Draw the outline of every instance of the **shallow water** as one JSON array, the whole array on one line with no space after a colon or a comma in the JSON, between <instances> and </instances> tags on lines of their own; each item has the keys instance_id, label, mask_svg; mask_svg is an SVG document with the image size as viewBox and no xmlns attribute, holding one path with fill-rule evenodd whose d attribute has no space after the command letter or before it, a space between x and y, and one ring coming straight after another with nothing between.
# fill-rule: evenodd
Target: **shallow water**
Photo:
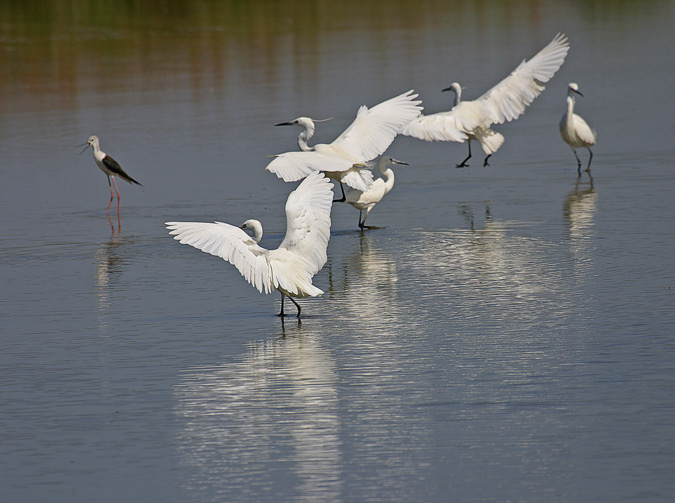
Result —
<instances>
[{"instance_id":1,"label":"shallow water","mask_svg":"<svg viewBox=\"0 0 675 503\"><path fill-rule=\"evenodd\" d=\"M672 501L675 496L675 415L674 206L675 184L671 80L674 9L670 2L487 3L419 2L273 3L147 2L142 4L44 2L37 5L2 1L0 113L3 186L0 201L3 330L0 357L0 484L4 501L465 501ZM271 125L301 115L334 119L317 126L316 142L330 141L350 122L357 109L414 88L430 113L450 107L442 88L458 79L469 99L477 97L560 32L568 33L572 49L564 66L521 119L498 128L507 139L488 167L453 168L466 154L466 146L398 138L388 152L411 165L396 169L396 187L367 219L376 229L358 232L356 209L335 204L328 262L313 282L327 293L303 302L303 320L277 318L278 295L260 296L230 265L171 240L162 224L168 220L263 220L265 246L276 247L285 232L284 202L291 187L263 170L270 155L296 148L294 131ZM577 101L578 111L599 131L591 176L577 177L574 156L556 130L569 81L577 81L585 96ZM105 217L109 191L90 154L75 148L92 134L144 188L121 185L121 216Z\"/></svg>"}]
</instances>

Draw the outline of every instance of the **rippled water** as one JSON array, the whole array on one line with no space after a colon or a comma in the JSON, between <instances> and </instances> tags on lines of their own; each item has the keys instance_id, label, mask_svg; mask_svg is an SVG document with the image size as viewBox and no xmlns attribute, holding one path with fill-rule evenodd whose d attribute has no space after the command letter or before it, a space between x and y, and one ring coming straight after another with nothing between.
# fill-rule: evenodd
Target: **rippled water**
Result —
<instances>
[{"instance_id":1,"label":"rippled water","mask_svg":"<svg viewBox=\"0 0 675 503\"><path fill-rule=\"evenodd\" d=\"M0 118L3 185L0 212L2 350L0 354L0 489L3 501L327 501L672 501L675 497L675 399L674 206L675 187L671 79L674 11L671 2L579 2L565 6L544 2L445 3L151 2L136 4L2 1L0 5ZM295 148L295 132L271 125L301 115L335 119L317 126L317 142L330 141L349 123L357 110L415 87L430 113L450 107L442 88L458 79L469 99L478 96L561 31L569 34L571 49L566 64L520 120L499 128L507 140L488 168L454 169L467 147L397 138L389 153L411 164L396 170L396 187L368 218L378 228L359 233L356 209L335 204L328 262L314 280L326 295L303 301L303 320L277 318L278 295L260 296L232 266L171 240L162 224L168 220L263 220L265 246L276 247L284 233L283 205L291 187L263 170L269 155ZM556 131L569 81L577 81L586 97L577 101L579 111L599 132L592 173L577 179L575 159ZM109 189L90 155L75 148L92 134L144 188L121 185L121 216L106 217Z\"/></svg>"}]
</instances>

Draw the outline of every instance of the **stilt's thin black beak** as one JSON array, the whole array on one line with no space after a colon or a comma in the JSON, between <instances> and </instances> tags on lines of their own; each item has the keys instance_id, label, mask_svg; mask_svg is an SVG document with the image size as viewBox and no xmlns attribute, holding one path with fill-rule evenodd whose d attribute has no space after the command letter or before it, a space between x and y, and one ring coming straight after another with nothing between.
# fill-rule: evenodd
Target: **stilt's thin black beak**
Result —
<instances>
[{"instance_id":1,"label":"stilt's thin black beak","mask_svg":"<svg viewBox=\"0 0 675 503\"><path fill-rule=\"evenodd\" d=\"M85 146L85 148L77 155L80 155L89 148L90 145L87 143L83 143L85 144L78 145L77 147Z\"/></svg>"}]
</instances>

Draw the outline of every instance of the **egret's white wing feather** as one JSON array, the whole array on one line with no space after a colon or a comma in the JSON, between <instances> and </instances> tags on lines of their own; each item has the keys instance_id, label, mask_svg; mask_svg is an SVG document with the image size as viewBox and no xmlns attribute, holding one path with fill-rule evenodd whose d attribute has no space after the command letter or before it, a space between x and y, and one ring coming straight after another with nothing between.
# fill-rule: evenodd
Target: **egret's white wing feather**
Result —
<instances>
[{"instance_id":1,"label":"egret's white wing feather","mask_svg":"<svg viewBox=\"0 0 675 503\"><path fill-rule=\"evenodd\" d=\"M468 137L459 124L454 114L450 111L427 115L420 115L403 128L402 134L427 141L445 141L464 142Z\"/></svg>"},{"instance_id":2,"label":"egret's white wing feather","mask_svg":"<svg viewBox=\"0 0 675 503\"><path fill-rule=\"evenodd\" d=\"M248 234L238 227L222 222L209 223L191 222L166 222L171 235L182 244L187 244L212 255L220 257L234 265L249 283L261 292L270 293L276 286L273 282L273 277L267 250L259 246Z\"/></svg>"},{"instance_id":3,"label":"egret's white wing feather","mask_svg":"<svg viewBox=\"0 0 675 503\"><path fill-rule=\"evenodd\" d=\"M524 60L512 73L476 100L478 102L483 102L487 108L491 122L500 124L518 118L532 102L545 88L543 84L549 81L563 64L569 49L567 37L563 34L557 34L551 42L528 61Z\"/></svg>"},{"instance_id":4,"label":"egret's white wing feather","mask_svg":"<svg viewBox=\"0 0 675 503\"><path fill-rule=\"evenodd\" d=\"M358 162L366 162L382 154L391 144L401 129L419 115L423 109L420 105L421 101L415 99L418 95L412 90L383 102L369 109L365 106L360 106L355 119L350 125L330 146L342 152L347 156L358 159Z\"/></svg>"},{"instance_id":5,"label":"egret's white wing feather","mask_svg":"<svg viewBox=\"0 0 675 503\"><path fill-rule=\"evenodd\" d=\"M290 182L299 180L316 171L329 171L340 172L348 169L355 163L348 159L342 158L331 154L318 151L298 151L296 152L289 152L277 155L274 160L269 163L266 169L281 178L286 182Z\"/></svg>"},{"instance_id":6,"label":"egret's white wing feather","mask_svg":"<svg viewBox=\"0 0 675 503\"><path fill-rule=\"evenodd\" d=\"M359 167L355 166L342 173L341 181L350 187L357 190L363 191L367 191L372 184L374 179L372 171L369 170L373 168Z\"/></svg>"},{"instance_id":7,"label":"egret's white wing feather","mask_svg":"<svg viewBox=\"0 0 675 503\"><path fill-rule=\"evenodd\" d=\"M287 228L286 235L279 247L300 256L310 264L309 272L310 277L321 269L327 260L326 250L330 235L330 228L331 222L330 215L333 198L333 184L320 173L316 172L309 175L289 196L286 204Z\"/></svg>"}]
</instances>

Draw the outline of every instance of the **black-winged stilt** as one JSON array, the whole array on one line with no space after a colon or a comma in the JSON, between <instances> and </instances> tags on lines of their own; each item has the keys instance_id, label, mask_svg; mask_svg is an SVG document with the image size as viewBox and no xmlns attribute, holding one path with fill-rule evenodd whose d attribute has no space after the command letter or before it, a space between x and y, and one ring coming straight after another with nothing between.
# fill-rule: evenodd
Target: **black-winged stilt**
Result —
<instances>
[{"instance_id":1,"label":"black-winged stilt","mask_svg":"<svg viewBox=\"0 0 675 503\"><path fill-rule=\"evenodd\" d=\"M114 196L112 185L114 186L118 201L118 215L120 204L120 195L115 180L115 176L131 184L136 184L140 186L143 185L127 174L115 160L100 149L99 138L93 134L84 144L80 145L86 147L79 153L81 154L91 145L95 161L97 165L107 176L111 194L111 198L107 210L108 215ZM111 183L112 176L112 184Z\"/></svg>"}]
</instances>

